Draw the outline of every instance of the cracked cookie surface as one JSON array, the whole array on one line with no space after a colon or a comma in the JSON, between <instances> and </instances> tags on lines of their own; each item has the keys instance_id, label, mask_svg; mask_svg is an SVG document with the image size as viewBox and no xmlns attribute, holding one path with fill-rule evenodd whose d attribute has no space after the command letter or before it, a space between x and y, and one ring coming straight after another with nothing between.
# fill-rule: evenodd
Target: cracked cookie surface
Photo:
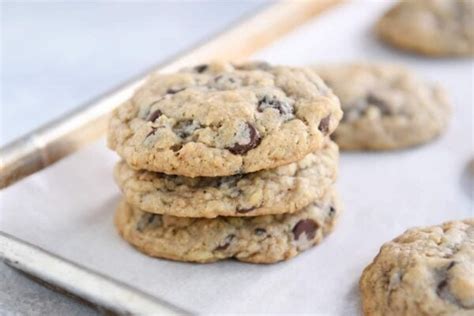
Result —
<instances>
[{"instance_id":1,"label":"cracked cookie surface","mask_svg":"<svg viewBox=\"0 0 474 316\"><path fill-rule=\"evenodd\" d=\"M447 127L451 112L450 106L444 91L441 87L424 82L412 72L398 65L384 64L341 64L335 65L316 66L315 70L340 99L344 115L338 127L331 137L342 149L351 150L379 150L403 148L428 142L442 133Z\"/></svg>"},{"instance_id":2,"label":"cracked cookie surface","mask_svg":"<svg viewBox=\"0 0 474 316\"><path fill-rule=\"evenodd\" d=\"M376 25L376 30L379 36L385 41L397 47L405 50L412 51L431 56L474 56L474 1L470 0L409 0L401 1L392 8L380 19Z\"/></svg>"},{"instance_id":3,"label":"cracked cookie surface","mask_svg":"<svg viewBox=\"0 0 474 316\"><path fill-rule=\"evenodd\" d=\"M248 216L252 216L268 214L293 213L322 197L325 192L334 182L337 176L338 150L337 145L329 140L324 146L316 152L309 154L297 162L271 169L246 174L223 177L201 177L193 178L169 175L141 170L135 170L127 166L125 162L119 162L115 168L115 179L125 196L128 203L144 211L154 213L185 217Z\"/></svg>"},{"instance_id":4,"label":"cracked cookie surface","mask_svg":"<svg viewBox=\"0 0 474 316\"><path fill-rule=\"evenodd\" d=\"M215 63L186 69L174 74L153 74L134 96L114 111L109 123L108 146L116 151L132 168L190 177L204 176L208 177L225 176L273 168L299 160L308 154L323 146L325 138L336 128L342 116L339 101L312 69L274 66L262 63L250 63L238 66L223 63Z\"/></svg>"},{"instance_id":5,"label":"cracked cookie surface","mask_svg":"<svg viewBox=\"0 0 474 316\"><path fill-rule=\"evenodd\" d=\"M271 263L288 259L321 242L324 237L331 232L340 212L340 206L334 191L330 190L318 203L314 203L293 214L268 215L252 217L219 217L211 219L201 218L187 218L147 213L137 209L133 208L124 201L118 207L115 218L116 226L123 238L142 252L151 256L182 261L188 261L206 263L231 258L246 262L261 263Z\"/></svg>"},{"instance_id":6,"label":"cracked cookie surface","mask_svg":"<svg viewBox=\"0 0 474 316\"><path fill-rule=\"evenodd\" d=\"M379 253L372 263L364 270L360 282L363 310L366 315L474 315L474 219L469 220L448 222L438 226L410 229L392 241L383 245Z\"/></svg>"}]
</instances>

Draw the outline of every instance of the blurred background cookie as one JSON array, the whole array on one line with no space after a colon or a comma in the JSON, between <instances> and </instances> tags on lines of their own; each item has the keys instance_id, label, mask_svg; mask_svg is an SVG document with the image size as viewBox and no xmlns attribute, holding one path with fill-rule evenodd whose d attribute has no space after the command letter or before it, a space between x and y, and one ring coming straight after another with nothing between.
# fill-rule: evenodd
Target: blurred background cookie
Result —
<instances>
[{"instance_id":1,"label":"blurred background cookie","mask_svg":"<svg viewBox=\"0 0 474 316\"><path fill-rule=\"evenodd\" d=\"M376 31L380 38L386 42L401 49L431 56L474 56L474 1L470 0L403 0L393 7L376 23Z\"/></svg>"},{"instance_id":2,"label":"blurred background cookie","mask_svg":"<svg viewBox=\"0 0 474 316\"><path fill-rule=\"evenodd\" d=\"M447 127L451 111L446 95L441 87L427 83L419 78L412 72L402 66L387 64L340 64L319 66L315 70L340 99L344 115L342 121L331 137L344 150L377 150L396 149L426 143L442 133Z\"/></svg>"}]
</instances>

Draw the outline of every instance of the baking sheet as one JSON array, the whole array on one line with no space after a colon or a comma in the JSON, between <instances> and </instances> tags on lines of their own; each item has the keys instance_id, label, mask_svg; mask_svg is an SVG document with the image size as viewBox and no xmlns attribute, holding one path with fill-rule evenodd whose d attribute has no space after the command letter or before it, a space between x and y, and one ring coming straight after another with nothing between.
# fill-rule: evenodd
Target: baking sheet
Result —
<instances>
[{"instance_id":1,"label":"baking sheet","mask_svg":"<svg viewBox=\"0 0 474 316\"><path fill-rule=\"evenodd\" d=\"M369 32L373 22L389 3L356 1L333 9L255 56L274 63L299 64L361 60L387 60L405 64L413 68L426 78L443 84L450 94L454 109L454 113L449 130L441 139L427 145L407 150L381 153L342 153L338 186L345 208L336 230L319 246L287 262L271 265L255 265L229 261L205 265L182 263L149 258L140 254L119 238L112 224L113 213L120 195L112 179L112 168L118 157L106 148L103 140L89 146L77 153L7 189L0 192L0 229L92 269L124 282L185 309L200 313L305 313L339 315L356 314L360 311L357 288L358 279L362 270L374 257L382 243L391 239L412 226L436 224L446 220L473 217L472 182L466 172L469 161L473 158L473 78L474 64L471 60L426 59L394 51L378 43Z\"/></svg>"}]
</instances>

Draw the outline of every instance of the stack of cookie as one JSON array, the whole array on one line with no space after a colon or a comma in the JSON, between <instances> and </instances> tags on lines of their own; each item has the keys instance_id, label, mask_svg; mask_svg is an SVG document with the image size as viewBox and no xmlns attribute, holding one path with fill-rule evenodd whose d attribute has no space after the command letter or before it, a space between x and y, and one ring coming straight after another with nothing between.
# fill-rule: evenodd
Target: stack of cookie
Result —
<instances>
[{"instance_id":1,"label":"stack of cookie","mask_svg":"<svg viewBox=\"0 0 474 316\"><path fill-rule=\"evenodd\" d=\"M155 74L124 104L113 113L109 127L108 144L124 159L115 167L115 178L125 197L116 211L116 225L123 238L147 255L183 261L208 262L229 258L258 263L270 263L290 258L318 243L331 231L340 210L333 186L337 174L338 148L329 138L342 117L339 100L312 70L304 68L274 67L264 63L250 63L237 66L225 63L215 63L186 69L174 74Z\"/></svg>"}]
</instances>

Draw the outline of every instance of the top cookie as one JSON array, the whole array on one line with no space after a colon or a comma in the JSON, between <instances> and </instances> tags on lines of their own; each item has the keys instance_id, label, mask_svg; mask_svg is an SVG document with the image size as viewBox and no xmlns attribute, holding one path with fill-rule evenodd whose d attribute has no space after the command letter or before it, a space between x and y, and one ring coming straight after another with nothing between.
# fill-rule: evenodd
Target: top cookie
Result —
<instances>
[{"instance_id":1,"label":"top cookie","mask_svg":"<svg viewBox=\"0 0 474 316\"><path fill-rule=\"evenodd\" d=\"M445 130L449 122L451 110L447 97L441 87L431 84L420 79L412 72L400 66L380 63L382 64L346 64L321 66L316 68L317 72L340 99L344 113L343 119L331 138L344 150L357 150L364 149L377 150L396 149L424 143L436 137Z\"/></svg>"},{"instance_id":2,"label":"top cookie","mask_svg":"<svg viewBox=\"0 0 474 316\"><path fill-rule=\"evenodd\" d=\"M391 44L405 50L414 51L423 54L433 56L470 56L474 55L474 1L470 0L422 0L410 1L402 1L389 10L378 22L375 29L382 39Z\"/></svg>"},{"instance_id":3,"label":"top cookie","mask_svg":"<svg viewBox=\"0 0 474 316\"><path fill-rule=\"evenodd\" d=\"M197 66L174 74L153 74L133 97L114 111L109 124L108 143L130 166L134 168L190 177L205 176L224 176L273 168L299 160L309 153L323 146L325 137L333 132L342 116L339 100L311 69L272 66L260 63L252 63L236 66L229 64L217 63Z\"/></svg>"},{"instance_id":4,"label":"top cookie","mask_svg":"<svg viewBox=\"0 0 474 316\"><path fill-rule=\"evenodd\" d=\"M371 265L364 270L360 282L364 315L474 315L474 219L468 219L464 221L450 222L437 226L411 229L392 241L384 245Z\"/></svg>"}]
</instances>

